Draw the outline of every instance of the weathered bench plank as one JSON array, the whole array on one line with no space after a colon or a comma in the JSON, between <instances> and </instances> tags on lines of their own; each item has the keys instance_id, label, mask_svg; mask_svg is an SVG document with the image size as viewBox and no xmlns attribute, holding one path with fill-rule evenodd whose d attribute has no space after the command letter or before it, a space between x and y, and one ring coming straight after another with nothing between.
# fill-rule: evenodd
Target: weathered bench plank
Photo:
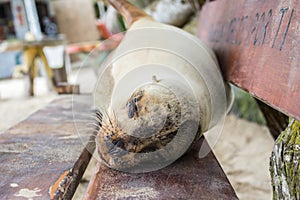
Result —
<instances>
[{"instance_id":1,"label":"weathered bench plank","mask_svg":"<svg viewBox=\"0 0 300 200\"><path fill-rule=\"evenodd\" d=\"M71 97L63 97L53 102L43 109L35 113L27 119L0 135L0 199L22 199L27 196L30 199L49 199L49 188L61 177L63 180L67 175L73 179L71 184L78 184L75 179L80 179L84 170L89 160L88 152L84 151L84 146L78 136L74 127ZM76 103L77 110L83 113L89 109L85 104ZM76 115L79 120L81 114L80 112ZM88 98L84 96L80 99ZM75 186L71 185L68 189ZM73 167L76 162L77 166ZM72 170L70 175L70 168ZM81 159L77 159L81 156Z\"/></svg>"},{"instance_id":2,"label":"weathered bench plank","mask_svg":"<svg viewBox=\"0 0 300 200\"><path fill-rule=\"evenodd\" d=\"M236 195L227 178L214 155L211 151L205 158L201 159L198 158L199 149L203 141L203 137L193 148L190 152L171 165L167 167L157 171L147 173L133 174L116 171L108 168L99 162L94 176L90 182L85 198L86 200L115 199L213 199L232 200L237 199Z\"/></svg>"},{"instance_id":3,"label":"weathered bench plank","mask_svg":"<svg viewBox=\"0 0 300 200\"><path fill-rule=\"evenodd\" d=\"M226 79L230 81L249 92L266 103L286 114L300 120L300 69L299 65L300 61L300 33L299 29L300 7L300 2L295 0L257 0L253 1L245 0L217 0L206 4L203 8L201 14L198 31L198 36L212 47L216 52Z\"/></svg>"}]
</instances>

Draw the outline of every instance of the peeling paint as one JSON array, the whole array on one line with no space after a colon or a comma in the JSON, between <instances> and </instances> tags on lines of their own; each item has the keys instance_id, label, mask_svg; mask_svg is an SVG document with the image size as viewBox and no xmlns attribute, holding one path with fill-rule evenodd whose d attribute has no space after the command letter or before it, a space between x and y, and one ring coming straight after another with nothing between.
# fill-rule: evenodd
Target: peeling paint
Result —
<instances>
[{"instance_id":1,"label":"peeling paint","mask_svg":"<svg viewBox=\"0 0 300 200\"><path fill-rule=\"evenodd\" d=\"M16 183L12 183L11 182L10 187L15 188L20 186Z\"/></svg>"},{"instance_id":2,"label":"peeling paint","mask_svg":"<svg viewBox=\"0 0 300 200\"><path fill-rule=\"evenodd\" d=\"M38 188L33 189L35 190L31 190L27 188L24 188L22 189L18 192L19 193L14 195L14 196L19 197L23 197L27 199L28 200L33 200L34 197L38 197L43 195L39 194L38 194L41 190Z\"/></svg>"}]
</instances>

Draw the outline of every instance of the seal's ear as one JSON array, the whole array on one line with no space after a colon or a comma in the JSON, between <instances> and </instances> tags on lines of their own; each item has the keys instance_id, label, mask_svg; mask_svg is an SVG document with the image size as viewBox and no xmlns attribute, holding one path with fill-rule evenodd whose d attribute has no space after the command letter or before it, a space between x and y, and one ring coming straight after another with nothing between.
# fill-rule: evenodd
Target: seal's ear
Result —
<instances>
[{"instance_id":1,"label":"seal's ear","mask_svg":"<svg viewBox=\"0 0 300 200\"><path fill-rule=\"evenodd\" d=\"M108 0L109 3L123 16L125 20L128 27L129 27L136 21L142 18L151 18L150 16L146 14L143 10L135 6L129 2L125 0Z\"/></svg>"}]
</instances>

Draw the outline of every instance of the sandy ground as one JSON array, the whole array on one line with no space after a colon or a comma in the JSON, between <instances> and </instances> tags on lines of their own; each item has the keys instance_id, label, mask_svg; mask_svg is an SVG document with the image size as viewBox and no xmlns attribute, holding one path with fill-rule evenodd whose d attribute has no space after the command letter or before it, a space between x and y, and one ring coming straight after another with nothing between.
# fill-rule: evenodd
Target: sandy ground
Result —
<instances>
[{"instance_id":1,"label":"sandy ground","mask_svg":"<svg viewBox=\"0 0 300 200\"><path fill-rule=\"evenodd\" d=\"M226 117L222 134L214 148L214 151L216 155L234 188L239 198L243 200L260 200L271 199L271 189L270 178L268 169L270 153L274 142L266 127L240 119L232 115ZM17 91L16 87L18 80L14 83L7 81L0 81L0 93L3 95L0 98L0 111L1 115L0 132L1 132L22 120L35 111L44 106L55 98L56 94L47 91L47 86L38 90L42 91L35 97L27 97L26 92L19 91L17 96L8 97ZM73 199L81 199L81 198L93 169L93 166L90 166L90 170L85 177L86 182L82 182L80 190Z\"/></svg>"},{"instance_id":2,"label":"sandy ground","mask_svg":"<svg viewBox=\"0 0 300 200\"><path fill-rule=\"evenodd\" d=\"M273 146L274 141L269 132L267 127L258 125L254 123L239 119L236 116L230 115L226 117L223 132L214 149L215 154L233 186L239 198L243 200L267 200L272 199L271 185L271 181L269 173L269 159Z\"/></svg>"},{"instance_id":3,"label":"sandy ground","mask_svg":"<svg viewBox=\"0 0 300 200\"><path fill-rule=\"evenodd\" d=\"M0 80L0 117L1 121L0 126L0 133L1 133L10 127L23 120L31 114L44 106L51 101L56 98L56 94L52 92L47 91L47 87L42 79L42 86L38 86L37 89L38 93L36 97L29 97L27 91L28 91L26 86L24 87L26 80L22 79L16 80Z\"/></svg>"}]
</instances>

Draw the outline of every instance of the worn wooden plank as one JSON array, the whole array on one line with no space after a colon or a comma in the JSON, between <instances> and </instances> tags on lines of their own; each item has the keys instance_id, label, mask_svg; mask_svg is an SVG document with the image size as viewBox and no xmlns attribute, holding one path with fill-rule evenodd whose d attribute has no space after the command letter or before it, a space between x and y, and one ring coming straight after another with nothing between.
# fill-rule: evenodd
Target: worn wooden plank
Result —
<instances>
[{"instance_id":1,"label":"worn wooden plank","mask_svg":"<svg viewBox=\"0 0 300 200\"><path fill-rule=\"evenodd\" d=\"M203 141L203 137L189 153L185 155L171 165L167 167L157 171L146 173L134 174L116 171L108 168L99 162L95 173L90 182L85 198L86 200L107 199L215 199L230 200L237 199L235 193L213 153L211 152L203 159L198 158L199 147Z\"/></svg>"},{"instance_id":2,"label":"worn wooden plank","mask_svg":"<svg viewBox=\"0 0 300 200\"><path fill-rule=\"evenodd\" d=\"M83 173L84 167L89 162L89 155L86 151L83 144L78 136L74 126L73 115L75 113L78 119L83 119L86 117L81 113L86 113L90 108L83 103L76 103L76 113L72 112L71 96L67 97L62 97L48 105L47 107L37 112L24 121L15 126L4 133L0 135L0 199L22 199L27 196L30 199L50 199L49 195L50 187L56 182L64 187L64 185L56 181L60 178L69 184L65 189L73 190ZM76 99L90 98L88 96L77 98ZM72 180L66 180L68 178Z\"/></svg>"},{"instance_id":3,"label":"worn wooden plank","mask_svg":"<svg viewBox=\"0 0 300 200\"><path fill-rule=\"evenodd\" d=\"M238 1L232 0L217 0L206 4L202 9L201 16L199 21L198 36L214 49L218 57L225 78L244 89L268 104L290 116L300 119L300 69L299 65L300 61L300 33L299 28L300 6L300 2L295 0L242 0Z\"/></svg>"}]
</instances>

